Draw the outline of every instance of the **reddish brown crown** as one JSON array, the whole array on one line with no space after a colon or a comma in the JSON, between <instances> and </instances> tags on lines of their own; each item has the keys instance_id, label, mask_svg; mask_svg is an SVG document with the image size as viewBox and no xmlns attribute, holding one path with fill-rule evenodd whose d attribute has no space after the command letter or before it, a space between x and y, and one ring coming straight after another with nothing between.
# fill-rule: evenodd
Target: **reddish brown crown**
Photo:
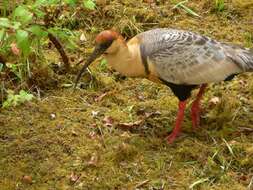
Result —
<instances>
[{"instance_id":1,"label":"reddish brown crown","mask_svg":"<svg viewBox=\"0 0 253 190\"><path fill-rule=\"evenodd\" d=\"M95 40L97 44L100 44L112 41L117 39L121 36L115 31L111 30L106 30L101 32L97 35L97 36Z\"/></svg>"}]
</instances>

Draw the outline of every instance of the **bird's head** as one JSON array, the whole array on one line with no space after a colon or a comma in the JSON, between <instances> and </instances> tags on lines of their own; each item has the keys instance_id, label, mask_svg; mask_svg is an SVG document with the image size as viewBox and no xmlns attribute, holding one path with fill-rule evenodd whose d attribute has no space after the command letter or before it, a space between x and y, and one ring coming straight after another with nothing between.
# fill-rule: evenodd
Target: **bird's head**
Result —
<instances>
[{"instance_id":1,"label":"bird's head","mask_svg":"<svg viewBox=\"0 0 253 190\"><path fill-rule=\"evenodd\" d=\"M96 36L95 43L95 48L91 55L89 57L81 70L78 75L75 84L75 88L77 84L81 77L83 72L88 68L88 66L100 56L103 54L107 55L116 53L119 49L120 43L117 42L123 42L124 39L123 38L120 34L115 31L111 30L106 30L101 32Z\"/></svg>"}]
</instances>

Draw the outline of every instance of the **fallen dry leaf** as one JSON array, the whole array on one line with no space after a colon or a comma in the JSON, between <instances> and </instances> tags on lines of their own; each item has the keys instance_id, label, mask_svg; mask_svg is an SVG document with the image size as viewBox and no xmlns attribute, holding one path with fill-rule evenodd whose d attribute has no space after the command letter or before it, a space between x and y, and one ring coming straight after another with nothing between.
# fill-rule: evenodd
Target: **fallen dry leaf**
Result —
<instances>
[{"instance_id":1,"label":"fallen dry leaf","mask_svg":"<svg viewBox=\"0 0 253 190\"><path fill-rule=\"evenodd\" d=\"M220 104L220 98L218 97L214 97L210 99L208 103L209 104L209 108L214 108L219 102Z\"/></svg>"},{"instance_id":2,"label":"fallen dry leaf","mask_svg":"<svg viewBox=\"0 0 253 190\"><path fill-rule=\"evenodd\" d=\"M144 123L146 119L151 117L153 116L160 115L162 114L158 111L152 112L145 112L145 110L139 110L139 114L143 115L145 116L141 119L134 122L126 123L118 123L117 126L124 129L130 129L138 127Z\"/></svg>"},{"instance_id":3,"label":"fallen dry leaf","mask_svg":"<svg viewBox=\"0 0 253 190\"><path fill-rule=\"evenodd\" d=\"M157 111L153 112L145 112L145 117L148 118L154 116L161 115L161 112Z\"/></svg>"},{"instance_id":4,"label":"fallen dry leaf","mask_svg":"<svg viewBox=\"0 0 253 190\"><path fill-rule=\"evenodd\" d=\"M133 128L138 127L145 122L143 121L145 120L138 120L138 121L127 123L118 123L118 125L117 126L121 128L128 129L129 129Z\"/></svg>"},{"instance_id":5,"label":"fallen dry leaf","mask_svg":"<svg viewBox=\"0 0 253 190\"><path fill-rule=\"evenodd\" d=\"M24 177L23 175L22 182L28 184L32 184L32 177L31 176L25 175Z\"/></svg>"},{"instance_id":6,"label":"fallen dry leaf","mask_svg":"<svg viewBox=\"0 0 253 190\"><path fill-rule=\"evenodd\" d=\"M141 187L145 185L151 181L149 180L145 180L139 183L135 186L136 189Z\"/></svg>"},{"instance_id":7,"label":"fallen dry leaf","mask_svg":"<svg viewBox=\"0 0 253 190\"><path fill-rule=\"evenodd\" d=\"M97 166L98 162L98 156L94 153L93 153L89 161L88 160L88 165L91 166Z\"/></svg>"},{"instance_id":8,"label":"fallen dry leaf","mask_svg":"<svg viewBox=\"0 0 253 190\"><path fill-rule=\"evenodd\" d=\"M11 43L10 46L11 46L11 50L14 55L20 55L20 49L18 48L16 43Z\"/></svg>"},{"instance_id":9,"label":"fallen dry leaf","mask_svg":"<svg viewBox=\"0 0 253 190\"><path fill-rule=\"evenodd\" d=\"M161 115L161 112L157 111L151 111L153 112L147 111L144 109L140 109L138 110L137 111L137 115L142 115L147 118L151 117L152 116Z\"/></svg>"},{"instance_id":10,"label":"fallen dry leaf","mask_svg":"<svg viewBox=\"0 0 253 190\"><path fill-rule=\"evenodd\" d=\"M107 0L96 0L96 4L100 6L105 6L107 4Z\"/></svg>"},{"instance_id":11,"label":"fallen dry leaf","mask_svg":"<svg viewBox=\"0 0 253 190\"><path fill-rule=\"evenodd\" d=\"M247 81L243 80L239 80L239 84L243 86L241 87L245 87L247 85Z\"/></svg>"},{"instance_id":12,"label":"fallen dry leaf","mask_svg":"<svg viewBox=\"0 0 253 190\"><path fill-rule=\"evenodd\" d=\"M89 138L92 139L96 139L97 138L97 134L93 131L91 131L88 135Z\"/></svg>"},{"instance_id":13,"label":"fallen dry leaf","mask_svg":"<svg viewBox=\"0 0 253 190\"><path fill-rule=\"evenodd\" d=\"M98 116L99 112L100 111L92 111L92 116L93 118L97 116Z\"/></svg>"},{"instance_id":14,"label":"fallen dry leaf","mask_svg":"<svg viewBox=\"0 0 253 190\"><path fill-rule=\"evenodd\" d=\"M129 133L125 131L126 132L124 132L119 136L123 137L130 138L130 134Z\"/></svg>"},{"instance_id":15,"label":"fallen dry leaf","mask_svg":"<svg viewBox=\"0 0 253 190\"><path fill-rule=\"evenodd\" d=\"M73 136L78 136L78 134L73 128L71 132Z\"/></svg>"},{"instance_id":16,"label":"fallen dry leaf","mask_svg":"<svg viewBox=\"0 0 253 190\"><path fill-rule=\"evenodd\" d=\"M87 39L84 33L82 33L80 37L80 40L82 43L87 41Z\"/></svg>"},{"instance_id":17,"label":"fallen dry leaf","mask_svg":"<svg viewBox=\"0 0 253 190\"><path fill-rule=\"evenodd\" d=\"M146 98L142 95L138 95L137 98L142 101L146 100L144 99Z\"/></svg>"},{"instance_id":18,"label":"fallen dry leaf","mask_svg":"<svg viewBox=\"0 0 253 190\"><path fill-rule=\"evenodd\" d=\"M50 115L50 119L54 120L56 118L56 114L55 113L51 113Z\"/></svg>"},{"instance_id":19,"label":"fallen dry leaf","mask_svg":"<svg viewBox=\"0 0 253 190\"><path fill-rule=\"evenodd\" d=\"M113 126L113 122L114 122L113 118L111 116L107 116L102 120L105 125L109 127Z\"/></svg>"},{"instance_id":20,"label":"fallen dry leaf","mask_svg":"<svg viewBox=\"0 0 253 190\"><path fill-rule=\"evenodd\" d=\"M142 0L146 3L150 3L150 4L155 2L153 1L155 0Z\"/></svg>"},{"instance_id":21,"label":"fallen dry leaf","mask_svg":"<svg viewBox=\"0 0 253 190\"><path fill-rule=\"evenodd\" d=\"M69 178L70 182L73 184L77 182L81 175L82 174L77 174L73 172L72 172Z\"/></svg>"},{"instance_id":22,"label":"fallen dry leaf","mask_svg":"<svg viewBox=\"0 0 253 190\"><path fill-rule=\"evenodd\" d=\"M98 126L96 125L98 124L95 123L91 124L92 129L93 128L96 128Z\"/></svg>"},{"instance_id":23,"label":"fallen dry leaf","mask_svg":"<svg viewBox=\"0 0 253 190\"><path fill-rule=\"evenodd\" d=\"M102 100L108 93L106 93L108 92L104 93L96 98L95 97L95 102L98 102Z\"/></svg>"}]
</instances>

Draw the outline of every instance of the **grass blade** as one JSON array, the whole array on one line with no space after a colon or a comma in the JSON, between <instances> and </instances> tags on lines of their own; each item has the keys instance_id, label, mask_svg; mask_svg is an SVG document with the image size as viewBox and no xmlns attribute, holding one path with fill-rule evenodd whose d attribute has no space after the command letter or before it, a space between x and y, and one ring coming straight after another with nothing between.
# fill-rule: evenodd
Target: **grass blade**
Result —
<instances>
[{"instance_id":1,"label":"grass blade","mask_svg":"<svg viewBox=\"0 0 253 190\"><path fill-rule=\"evenodd\" d=\"M190 189L193 189L195 186L205 182L209 180L208 178L203 178L205 179L201 179L196 181L189 186Z\"/></svg>"}]
</instances>

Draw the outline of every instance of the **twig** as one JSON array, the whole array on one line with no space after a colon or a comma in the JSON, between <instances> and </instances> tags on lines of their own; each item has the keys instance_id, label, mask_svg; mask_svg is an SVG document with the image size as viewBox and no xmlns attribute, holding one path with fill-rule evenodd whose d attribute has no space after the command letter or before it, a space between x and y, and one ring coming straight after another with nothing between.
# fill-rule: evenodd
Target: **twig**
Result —
<instances>
[{"instance_id":1,"label":"twig","mask_svg":"<svg viewBox=\"0 0 253 190\"><path fill-rule=\"evenodd\" d=\"M253 190L253 177L252 177L250 182L247 188L247 190Z\"/></svg>"},{"instance_id":2,"label":"twig","mask_svg":"<svg viewBox=\"0 0 253 190\"><path fill-rule=\"evenodd\" d=\"M149 182L151 180L147 180L143 181L136 185L135 188L137 188L141 187Z\"/></svg>"},{"instance_id":3,"label":"twig","mask_svg":"<svg viewBox=\"0 0 253 190\"><path fill-rule=\"evenodd\" d=\"M54 45L60 54L64 63L65 71L69 70L70 66L69 59L64 50L60 42L59 41L53 34L49 33L48 32L48 36L50 40Z\"/></svg>"},{"instance_id":4,"label":"twig","mask_svg":"<svg viewBox=\"0 0 253 190\"><path fill-rule=\"evenodd\" d=\"M62 58L64 65L64 72L66 72L70 67L69 59L65 52L63 47L60 42L52 33L48 33L48 37L60 54ZM48 28L54 26L54 19L58 17L60 14L62 10L60 6L59 8L56 9L52 16L48 15L51 14L46 10L44 10L48 13L44 16L44 20L45 26L48 30Z\"/></svg>"},{"instance_id":5,"label":"twig","mask_svg":"<svg viewBox=\"0 0 253 190\"><path fill-rule=\"evenodd\" d=\"M76 66L80 65L85 59L84 57L83 59L82 59L76 64L74 65Z\"/></svg>"}]
</instances>

